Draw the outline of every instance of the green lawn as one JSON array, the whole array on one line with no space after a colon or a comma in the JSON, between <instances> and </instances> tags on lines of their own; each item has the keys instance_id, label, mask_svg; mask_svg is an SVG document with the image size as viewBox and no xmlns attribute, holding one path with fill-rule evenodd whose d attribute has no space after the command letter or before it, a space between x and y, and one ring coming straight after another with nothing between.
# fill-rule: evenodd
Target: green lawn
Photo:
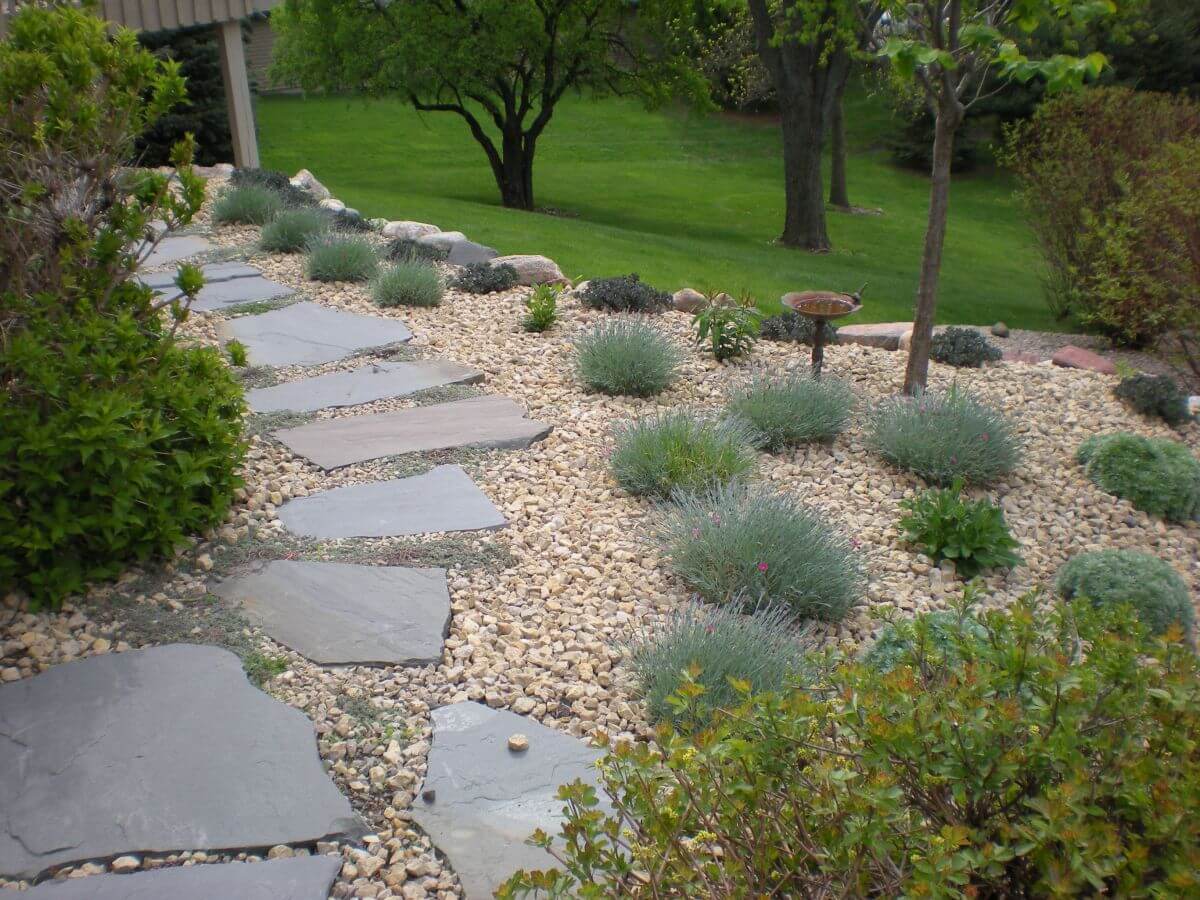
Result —
<instances>
[{"instance_id":1,"label":"green lawn","mask_svg":"<svg viewBox=\"0 0 1200 900\"><path fill-rule=\"evenodd\" d=\"M851 127L850 192L855 205L883 209L882 216L830 213L831 254L813 255L772 245L782 225L782 168L777 127L769 122L671 112L648 112L632 101L575 99L564 101L539 145L535 174L535 200L555 215L502 209L485 158L457 116L417 113L400 102L334 98L265 97L258 102L262 166L288 171L309 167L336 195L368 216L428 221L498 248L503 253L541 253L553 257L571 278L617 275L634 271L658 287L672 291L682 286L750 293L766 302L789 290L820 288L851 290L870 281L861 322L910 318L926 216L927 179L890 165L877 143L888 122L875 100L858 94L847 111ZM988 173L956 178L939 307L941 322L988 324L1001 318L1012 326L1050 328L1054 324L1041 299L1035 251L1012 198L1013 183L1003 175Z\"/></svg>"}]
</instances>

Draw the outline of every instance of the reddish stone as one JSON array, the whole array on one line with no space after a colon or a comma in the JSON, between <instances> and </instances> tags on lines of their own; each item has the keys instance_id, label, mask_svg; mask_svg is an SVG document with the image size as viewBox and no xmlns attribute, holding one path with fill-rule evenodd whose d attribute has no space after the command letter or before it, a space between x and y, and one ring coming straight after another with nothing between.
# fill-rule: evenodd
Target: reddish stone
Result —
<instances>
[{"instance_id":1,"label":"reddish stone","mask_svg":"<svg viewBox=\"0 0 1200 900\"><path fill-rule=\"evenodd\" d=\"M1052 361L1055 365L1063 367L1084 369L1105 374L1115 374L1116 369L1112 361L1099 354L1073 345L1068 345L1059 349L1052 357Z\"/></svg>"},{"instance_id":2,"label":"reddish stone","mask_svg":"<svg viewBox=\"0 0 1200 900\"><path fill-rule=\"evenodd\" d=\"M892 351L899 349L901 339L912 330L912 322L893 322L842 326L838 329L837 342L841 344L858 344Z\"/></svg>"}]
</instances>

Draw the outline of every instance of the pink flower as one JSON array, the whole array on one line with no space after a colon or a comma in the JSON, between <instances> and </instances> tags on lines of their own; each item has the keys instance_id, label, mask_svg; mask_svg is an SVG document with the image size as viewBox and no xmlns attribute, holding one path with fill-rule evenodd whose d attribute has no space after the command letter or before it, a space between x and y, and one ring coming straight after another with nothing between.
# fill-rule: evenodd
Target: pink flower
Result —
<instances>
[{"instance_id":1,"label":"pink flower","mask_svg":"<svg viewBox=\"0 0 1200 900\"><path fill-rule=\"evenodd\" d=\"M701 531L699 527L694 527L692 530L692 535L693 539L697 539L701 536Z\"/></svg>"},{"instance_id":2,"label":"pink flower","mask_svg":"<svg viewBox=\"0 0 1200 900\"><path fill-rule=\"evenodd\" d=\"M711 521L716 525L721 525L721 517L717 514L711 514Z\"/></svg>"},{"instance_id":3,"label":"pink flower","mask_svg":"<svg viewBox=\"0 0 1200 900\"><path fill-rule=\"evenodd\" d=\"M953 464L957 464L957 459L956 455L952 455L950 458L950 462Z\"/></svg>"},{"instance_id":4,"label":"pink flower","mask_svg":"<svg viewBox=\"0 0 1200 900\"><path fill-rule=\"evenodd\" d=\"M861 540L852 537L850 541L851 545L854 549L858 549L861 545Z\"/></svg>"},{"instance_id":5,"label":"pink flower","mask_svg":"<svg viewBox=\"0 0 1200 900\"><path fill-rule=\"evenodd\" d=\"M710 625L705 627L705 632L708 634L714 634L715 630L714 626Z\"/></svg>"},{"instance_id":6,"label":"pink flower","mask_svg":"<svg viewBox=\"0 0 1200 900\"><path fill-rule=\"evenodd\" d=\"M986 432L981 434L981 440L985 442L989 439L987 434Z\"/></svg>"},{"instance_id":7,"label":"pink flower","mask_svg":"<svg viewBox=\"0 0 1200 900\"><path fill-rule=\"evenodd\" d=\"M768 570L768 564L765 562L759 562L757 565L758 571L761 573L766 573Z\"/></svg>"}]
</instances>

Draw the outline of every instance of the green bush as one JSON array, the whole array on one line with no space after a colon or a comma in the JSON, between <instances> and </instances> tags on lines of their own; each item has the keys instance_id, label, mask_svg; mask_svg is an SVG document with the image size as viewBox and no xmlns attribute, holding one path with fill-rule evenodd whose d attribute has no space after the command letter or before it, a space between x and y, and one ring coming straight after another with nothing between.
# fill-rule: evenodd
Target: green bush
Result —
<instances>
[{"instance_id":1,"label":"green bush","mask_svg":"<svg viewBox=\"0 0 1200 900\"><path fill-rule=\"evenodd\" d=\"M888 624L881 630L874 643L862 659L865 664L883 673L889 673L915 659L937 666L954 665L962 662L958 636L965 631L973 639L986 637L987 631L973 616L963 611L936 611Z\"/></svg>"},{"instance_id":2,"label":"green bush","mask_svg":"<svg viewBox=\"0 0 1200 900\"><path fill-rule=\"evenodd\" d=\"M781 690L802 668L804 658L786 611L768 607L745 615L720 607L692 604L672 614L664 625L652 633L642 633L633 644L629 660L652 721L681 723L685 716L696 724L708 724L716 711L740 706L741 696L729 679L745 680L755 693ZM683 686L689 671L694 672L690 681L704 690L685 708L674 699Z\"/></svg>"},{"instance_id":3,"label":"green bush","mask_svg":"<svg viewBox=\"0 0 1200 900\"><path fill-rule=\"evenodd\" d=\"M431 263L444 262L449 256L449 248L444 246L423 243L413 239L405 238L398 238L391 241L386 248L385 255L390 261L401 262L422 261Z\"/></svg>"},{"instance_id":4,"label":"green bush","mask_svg":"<svg viewBox=\"0 0 1200 900\"><path fill-rule=\"evenodd\" d=\"M694 342L699 348L707 345L716 360L721 362L742 356L751 351L757 337L759 317L756 310L745 304L733 304L710 301L695 314L692 325Z\"/></svg>"},{"instance_id":5,"label":"green bush","mask_svg":"<svg viewBox=\"0 0 1200 900\"><path fill-rule=\"evenodd\" d=\"M522 326L526 332L540 333L548 330L557 321L557 302L562 290L562 285L544 283L535 286L531 295L525 300L526 314L522 321Z\"/></svg>"},{"instance_id":6,"label":"green bush","mask_svg":"<svg viewBox=\"0 0 1200 900\"><path fill-rule=\"evenodd\" d=\"M378 305L384 307L406 306L423 307L435 307L441 303L443 292L441 276L431 265L423 262L397 262L380 271L372 282L371 288L374 301Z\"/></svg>"},{"instance_id":7,"label":"green bush","mask_svg":"<svg viewBox=\"0 0 1200 900\"><path fill-rule=\"evenodd\" d=\"M601 323L576 341L576 369L579 379L591 389L605 394L647 397L662 393L675 379L681 355L670 339L646 323L632 320L618 319Z\"/></svg>"},{"instance_id":8,"label":"green bush","mask_svg":"<svg viewBox=\"0 0 1200 900\"><path fill-rule=\"evenodd\" d=\"M807 509L792 497L738 481L697 493L676 493L676 503L664 512L658 533L673 572L691 589L707 602L753 610L764 603L785 608L795 617L839 621L861 597L864 586L863 570L848 540L829 527L827 517Z\"/></svg>"},{"instance_id":9,"label":"green bush","mask_svg":"<svg viewBox=\"0 0 1200 900\"><path fill-rule=\"evenodd\" d=\"M316 281L327 282L345 281L350 282L366 281L374 275L378 267L378 257L373 243L365 237L337 232L330 232L316 235L308 247L306 273L308 278Z\"/></svg>"},{"instance_id":10,"label":"green bush","mask_svg":"<svg viewBox=\"0 0 1200 900\"><path fill-rule=\"evenodd\" d=\"M1187 395L1171 377L1163 375L1151 375L1139 374L1122 379L1114 391L1115 396L1127 403L1143 415L1160 418L1172 426L1188 421L1191 417L1188 411Z\"/></svg>"},{"instance_id":11,"label":"green bush","mask_svg":"<svg viewBox=\"0 0 1200 900\"><path fill-rule=\"evenodd\" d=\"M1077 460L1085 466L1088 477L1105 491L1128 500L1139 510L1176 522L1193 521L1200 513L1200 464L1185 445L1169 440L1149 438L1131 434L1094 435L1083 443L1077 451Z\"/></svg>"},{"instance_id":12,"label":"green bush","mask_svg":"<svg viewBox=\"0 0 1200 900\"><path fill-rule=\"evenodd\" d=\"M758 377L747 387L732 395L728 405L729 414L751 425L759 437L758 446L769 451L776 451L808 442L831 440L843 431L849 421L854 405L854 392L844 381L830 377L815 379L808 375L793 374L782 378Z\"/></svg>"},{"instance_id":13,"label":"green bush","mask_svg":"<svg viewBox=\"0 0 1200 900\"><path fill-rule=\"evenodd\" d=\"M305 251L315 238L329 229L329 220L320 210L313 208L293 208L282 210L262 228L259 245L263 251L279 253L297 253Z\"/></svg>"},{"instance_id":14,"label":"green bush","mask_svg":"<svg viewBox=\"0 0 1200 900\"><path fill-rule=\"evenodd\" d=\"M257 168L243 168L239 167L234 169L230 177L230 185L234 187L253 186L267 189L277 194L287 208L318 208L318 200L307 191L292 184L289 176L281 171ZM321 210L322 215L326 211Z\"/></svg>"},{"instance_id":15,"label":"green bush","mask_svg":"<svg viewBox=\"0 0 1200 900\"><path fill-rule=\"evenodd\" d=\"M966 393L954 388L944 394L928 392L916 398L898 397L882 402L872 412L868 437L869 445L888 462L917 474L934 484L947 485L960 478L967 484L986 484L1013 471L1019 459L1018 445L1008 421L1002 414L985 406Z\"/></svg>"},{"instance_id":16,"label":"green bush","mask_svg":"<svg viewBox=\"0 0 1200 900\"><path fill-rule=\"evenodd\" d=\"M908 540L920 547L925 554L937 561L947 559L954 562L957 573L965 578L974 578L981 570L993 568L1010 568L1022 563L1016 551L1020 544L1011 536L1001 508L984 499L972 501L962 498L962 482L955 482L951 488L929 490L913 499L901 502L907 514L900 522Z\"/></svg>"},{"instance_id":17,"label":"green bush","mask_svg":"<svg viewBox=\"0 0 1200 900\"><path fill-rule=\"evenodd\" d=\"M948 629L957 657L942 661L913 647L889 672L853 660L806 675L806 684L785 694L753 698L700 734L659 729L654 742L619 742L600 763L602 790L578 781L559 790L565 813L552 871L517 873L498 893L501 898L531 895L617 897L1188 897L1200 894L1200 776L1200 673L1195 655L1176 644L1151 643L1140 636L1131 617L1075 603L1046 613L1025 601L1008 613L993 611ZM548 849L552 836L537 831L532 842Z\"/></svg>"},{"instance_id":18,"label":"green bush","mask_svg":"<svg viewBox=\"0 0 1200 900\"><path fill-rule=\"evenodd\" d=\"M1189 639L1193 633L1195 612L1186 583L1172 566L1151 554L1132 550L1103 550L1080 554L1070 559L1060 570L1056 579L1057 590L1066 600L1082 597L1097 605L1109 606L1127 603L1134 609L1140 621L1155 634L1164 634L1172 625L1178 625Z\"/></svg>"},{"instance_id":19,"label":"green bush","mask_svg":"<svg viewBox=\"0 0 1200 900\"><path fill-rule=\"evenodd\" d=\"M975 329L953 326L934 336L931 343L930 356L936 362L957 367L980 368L984 363L999 361L1002 357L1003 353Z\"/></svg>"},{"instance_id":20,"label":"green bush","mask_svg":"<svg viewBox=\"0 0 1200 900\"><path fill-rule=\"evenodd\" d=\"M784 342L793 342L812 345L815 333L815 324L812 319L790 310L785 310L783 313L765 318L760 324L760 337L765 340ZM837 326L832 322L825 322L826 344L837 344Z\"/></svg>"},{"instance_id":21,"label":"green bush","mask_svg":"<svg viewBox=\"0 0 1200 900\"><path fill-rule=\"evenodd\" d=\"M473 294L487 294L510 290L518 284L519 280L518 272L509 264L493 265L490 261L465 265L455 277L454 286L457 290Z\"/></svg>"},{"instance_id":22,"label":"green bush","mask_svg":"<svg viewBox=\"0 0 1200 900\"><path fill-rule=\"evenodd\" d=\"M246 184L241 186L227 186L215 200L212 211L212 219L215 224L267 225L283 208L282 198L271 189L257 185Z\"/></svg>"},{"instance_id":23,"label":"green bush","mask_svg":"<svg viewBox=\"0 0 1200 900\"><path fill-rule=\"evenodd\" d=\"M625 276L590 280L581 295L581 302L587 308L612 312L627 312L649 314L663 311L670 305L671 299L667 293L658 290L640 280L637 274Z\"/></svg>"},{"instance_id":24,"label":"green bush","mask_svg":"<svg viewBox=\"0 0 1200 900\"><path fill-rule=\"evenodd\" d=\"M619 428L615 434L616 445L610 460L615 479L621 487L632 494L668 497L676 490L701 490L714 483L730 481L751 472L758 463L752 446L753 437L748 428L740 423L710 421L685 411L675 410L637 420Z\"/></svg>"}]
</instances>

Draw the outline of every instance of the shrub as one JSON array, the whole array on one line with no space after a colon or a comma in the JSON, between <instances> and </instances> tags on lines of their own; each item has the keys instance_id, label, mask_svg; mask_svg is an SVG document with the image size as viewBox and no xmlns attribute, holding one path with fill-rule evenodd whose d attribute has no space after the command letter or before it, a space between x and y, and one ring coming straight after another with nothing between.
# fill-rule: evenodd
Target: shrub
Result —
<instances>
[{"instance_id":1,"label":"shrub","mask_svg":"<svg viewBox=\"0 0 1200 900\"><path fill-rule=\"evenodd\" d=\"M972 578L982 570L992 568L1008 568L1021 564L1022 560L1015 551L1020 545L1010 534L1002 510L987 500L964 500L961 494L962 484L957 480L951 488L930 490L913 499L903 501L902 506L908 513L900 522L908 540L916 544L935 561L946 559L953 561L957 572L964 578Z\"/></svg>"},{"instance_id":2,"label":"shrub","mask_svg":"<svg viewBox=\"0 0 1200 900\"><path fill-rule=\"evenodd\" d=\"M333 228L346 232L373 232L375 229L370 220L366 219L356 210L349 208L342 209L326 209L322 210L328 217Z\"/></svg>"},{"instance_id":3,"label":"shrub","mask_svg":"<svg viewBox=\"0 0 1200 900\"><path fill-rule=\"evenodd\" d=\"M1123 196L1153 188L1153 178L1147 178L1148 161L1168 145L1200 136L1200 104L1183 97L1113 87L1062 93L1039 105L1032 118L1008 130L1006 163L1015 170L1021 183L1020 193L1047 268L1047 295L1053 309L1063 315L1073 310L1088 318L1093 313L1093 300L1085 286L1096 263L1091 235L1115 214Z\"/></svg>"},{"instance_id":4,"label":"shrub","mask_svg":"<svg viewBox=\"0 0 1200 900\"><path fill-rule=\"evenodd\" d=\"M871 648L863 657L863 663L883 673L889 673L915 659L937 666L943 666L961 663L960 643L956 639L964 630L973 638L984 638L988 632L972 615L964 611L935 611L888 624L882 629Z\"/></svg>"},{"instance_id":5,"label":"shrub","mask_svg":"<svg viewBox=\"0 0 1200 900\"><path fill-rule=\"evenodd\" d=\"M460 270L455 279L455 289L474 294L487 294L509 290L517 285L519 280L518 272L509 264L494 265L488 261L466 265Z\"/></svg>"},{"instance_id":6,"label":"shrub","mask_svg":"<svg viewBox=\"0 0 1200 900\"><path fill-rule=\"evenodd\" d=\"M544 283L535 286L531 295L524 303L527 311L522 321L522 327L528 332L540 333L550 329L557 319L557 304L558 298L562 291L562 285Z\"/></svg>"},{"instance_id":7,"label":"shrub","mask_svg":"<svg viewBox=\"0 0 1200 900\"><path fill-rule=\"evenodd\" d=\"M812 687L754 698L698 736L661 728L653 743L619 742L600 763L602 791L580 782L562 788L564 841L538 831L531 841L556 856L557 869L515 874L498 894L505 898L540 891L552 896L689 897L909 897L1192 896L1200 891L1200 758L1192 750L1200 733L1200 684L1196 656L1176 645L1147 642L1131 618L1074 603L1046 614L1024 601L1009 614L996 610L948 629L961 658L939 662L913 649L888 674L864 663L846 662L810 676Z\"/></svg>"},{"instance_id":8,"label":"shrub","mask_svg":"<svg viewBox=\"0 0 1200 900\"><path fill-rule=\"evenodd\" d=\"M853 390L844 382L831 376L816 380L809 375L793 374L782 378L758 377L747 387L732 395L728 407L729 414L751 425L759 438L759 446L769 451L775 451L813 441L831 440L843 431L849 420L854 404Z\"/></svg>"},{"instance_id":9,"label":"shrub","mask_svg":"<svg viewBox=\"0 0 1200 900\"><path fill-rule=\"evenodd\" d=\"M864 572L848 541L830 528L826 516L810 511L792 497L740 482L693 494L676 494L676 504L665 513L659 533L673 570L690 589L709 602L754 609L764 603L787 608L794 617L838 621L862 597Z\"/></svg>"},{"instance_id":10,"label":"shrub","mask_svg":"<svg viewBox=\"0 0 1200 900\"><path fill-rule=\"evenodd\" d=\"M629 661L652 721L680 723L686 717L698 724L706 724L717 710L739 707L742 698L729 679L745 680L755 693L780 690L803 666L803 656L785 610L769 607L744 615L719 607L691 604L670 617L663 627L652 634L642 633L633 645ZM694 673L690 681L704 690L686 709L672 700L683 686L688 670Z\"/></svg>"},{"instance_id":11,"label":"shrub","mask_svg":"<svg viewBox=\"0 0 1200 900\"><path fill-rule=\"evenodd\" d=\"M443 262L449 257L449 248L444 246L423 243L409 238L398 238L391 241L388 245L385 254L389 260L397 262L408 261Z\"/></svg>"},{"instance_id":12,"label":"shrub","mask_svg":"<svg viewBox=\"0 0 1200 900\"><path fill-rule=\"evenodd\" d=\"M634 421L616 431L616 445L610 460L614 476L621 487L633 494L669 497L674 490L703 490L714 483L733 480L752 471L757 461L752 445L753 437L748 428L740 423L709 421L684 411L675 410Z\"/></svg>"},{"instance_id":13,"label":"shrub","mask_svg":"<svg viewBox=\"0 0 1200 900\"><path fill-rule=\"evenodd\" d=\"M318 207L318 200L307 191L292 184L289 176L281 171L257 168L239 168L234 169L230 177L230 184L235 187L254 186L265 188L272 191L280 197L287 208Z\"/></svg>"},{"instance_id":14,"label":"shrub","mask_svg":"<svg viewBox=\"0 0 1200 900\"><path fill-rule=\"evenodd\" d=\"M225 348L230 360L230 364L235 367L242 368L249 364L247 347L240 341L233 339L226 343Z\"/></svg>"},{"instance_id":15,"label":"shrub","mask_svg":"<svg viewBox=\"0 0 1200 900\"><path fill-rule=\"evenodd\" d=\"M372 282L371 289L375 303L383 307L407 306L422 307L434 307L439 305L442 299L443 287L439 273L426 262L396 262L380 271Z\"/></svg>"},{"instance_id":16,"label":"shrub","mask_svg":"<svg viewBox=\"0 0 1200 900\"><path fill-rule=\"evenodd\" d=\"M815 324L813 320L788 309L780 314L762 319L759 336L764 340L800 343L810 345L814 342ZM825 322L826 344L833 344L837 342L837 326L832 322Z\"/></svg>"},{"instance_id":17,"label":"shrub","mask_svg":"<svg viewBox=\"0 0 1200 900\"><path fill-rule=\"evenodd\" d=\"M1123 604L1132 606L1141 622L1155 634L1163 634L1173 625L1178 625L1187 637L1192 637L1195 614L1187 586L1175 569L1166 562L1150 554L1132 550L1103 550L1079 554L1068 561L1060 570L1056 579L1056 589L1067 600L1082 597L1097 605L1109 606Z\"/></svg>"},{"instance_id":18,"label":"shrub","mask_svg":"<svg viewBox=\"0 0 1200 900\"><path fill-rule=\"evenodd\" d=\"M581 295L581 301L586 308L613 312L655 313L665 310L670 304L670 296L641 281L636 273L625 276L590 280Z\"/></svg>"},{"instance_id":19,"label":"shrub","mask_svg":"<svg viewBox=\"0 0 1200 900\"><path fill-rule=\"evenodd\" d=\"M366 281L374 275L378 266L378 257L374 246L370 240L364 237L335 232L318 234L309 245L306 269L307 278L323 282L346 281Z\"/></svg>"},{"instance_id":20,"label":"shrub","mask_svg":"<svg viewBox=\"0 0 1200 900\"><path fill-rule=\"evenodd\" d=\"M675 379L681 355L670 339L646 323L632 320L620 319L601 323L576 341L576 371L581 381L591 389L606 394L645 397L661 394Z\"/></svg>"},{"instance_id":21,"label":"shrub","mask_svg":"<svg viewBox=\"0 0 1200 900\"><path fill-rule=\"evenodd\" d=\"M1190 420L1187 396L1174 379L1164 375L1151 375L1139 374L1122 379L1114 391L1115 396L1127 403L1140 413L1152 417L1156 416L1173 426Z\"/></svg>"},{"instance_id":22,"label":"shrub","mask_svg":"<svg viewBox=\"0 0 1200 900\"><path fill-rule=\"evenodd\" d=\"M226 187L214 202L212 213L213 223L221 224L265 225L275 217L283 207L283 202L279 195L270 189L256 185L248 185Z\"/></svg>"},{"instance_id":23,"label":"shrub","mask_svg":"<svg viewBox=\"0 0 1200 900\"><path fill-rule=\"evenodd\" d=\"M758 328L758 316L756 310L746 303L736 305L710 301L695 314L692 324L696 346L702 347L707 344L714 357L720 362L747 354L753 348Z\"/></svg>"},{"instance_id":24,"label":"shrub","mask_svg":"<svg viewBox=\"0 0 1200 900\"><path fill-rule=\"evenodd\" d=\"M913 472L935 484L949 484L960 477L965 483L985 484L1013 471L1019 458L1018 446L1010 425L1003 415L983 405L964 392L954 388L943 394L928 392L916 398L897 397L879 404L872 413L868 441L871 447L890 463Z\"/></svg>"},{"instance_id":25,"label":"shrub","mask_svg":"<svg viewBox=\"0 0 1200 900\"><path fill-rule=\"evenodd\" d=\"M980 368L984 363L997 361L1002 358L1003 353L975 329L953 326L933 337L931 345L930 357L937 362L958 367Z\"/></svg>"},{"instance_id":26,"label":"shrub","mask_svg":"<svg viewBox=\"0 0 1200 900\"><path fill-rule=\"evenodd\" d=\"M1076 459L1085 466L1088 477L1105 491L1130 501L1135 508L1170 521L1183 522L1194 520L1200 512L1200 464L1185 445L1169 440L1148 438L1132 434L1118 433L1091 437L1078 448Z\"/></svg>"},{"instance_id":27,"label":"shrub","mask_svg":"<svg viewBox=\"0 0 1200 900\"><path fill-rule=\"evenodd\" d=\"M329 226L329 220L321 211L314 208L296 208L282 210L262 228L259 244L262 250L269 252L284 253L298 253L304 251L316 237L325 232Z\"/></svg>"}]
</instances>

